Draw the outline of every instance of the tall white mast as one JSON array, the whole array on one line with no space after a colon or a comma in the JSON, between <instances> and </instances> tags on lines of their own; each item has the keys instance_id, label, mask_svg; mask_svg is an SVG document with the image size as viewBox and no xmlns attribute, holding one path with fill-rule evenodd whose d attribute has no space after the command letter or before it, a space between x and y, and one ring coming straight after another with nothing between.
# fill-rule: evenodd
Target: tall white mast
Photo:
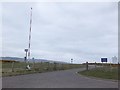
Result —
<instances>
[{"instance_id":1,"label":"tall white mast","mask_svg":"<svg viewBox=\"0 0 120 90\"><path fill-rule=\"evenodd\" d=\"M31 45L31 33L32 27L31 29L32 21L32 8L31 6L31 10L30 19L30 28L29 35L29 39L28 52L28 64L30 60L31 51L30 53Z\"/></svg>"}]
</instances>

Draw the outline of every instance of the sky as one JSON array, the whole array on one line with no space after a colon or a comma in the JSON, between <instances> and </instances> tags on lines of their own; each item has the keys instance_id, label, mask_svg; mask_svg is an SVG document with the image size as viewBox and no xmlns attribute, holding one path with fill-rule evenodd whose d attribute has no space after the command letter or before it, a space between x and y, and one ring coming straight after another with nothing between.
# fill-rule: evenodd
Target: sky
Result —
<instances>
[{"instance_id":1,"label":"sky","mask_svg":"<svg viewBox=\"0 0 120 90\"><path fill-rule=\"evenodd\" d=\"M24 3L16 2L6 2L2 3L2 36L0 36L1 39L2 37L2 56L6 57L7 56L21 57L25 57L25 53L24 49L29 47L28 46L28 39L30 24L30 8L32 7L32 17L31 50L31 57L51 60L70 62L71 58L73 58L73 62L76 63L83 63L87 61L90 62L100 62L101 57L107 57L109 62L111 62L111 58L118 55L118 3L116 2L42 2L32 3L28 2Z\"/></svg>"}]
</instances>

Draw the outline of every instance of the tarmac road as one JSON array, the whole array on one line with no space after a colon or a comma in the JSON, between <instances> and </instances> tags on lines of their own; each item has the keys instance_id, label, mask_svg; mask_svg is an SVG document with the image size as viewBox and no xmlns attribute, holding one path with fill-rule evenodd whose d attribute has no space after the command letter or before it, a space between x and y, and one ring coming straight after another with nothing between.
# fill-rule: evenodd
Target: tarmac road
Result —
<instances>
[{"instance_id":1,"label":"tarmac road","mask_svg":"<svg viewBox=\"0 0 120 90\"><path fill-rule=\"evenodd\" d=\"M101 79L91 78L83 76L82 76L75 72L77 72L85 69L83 68L78 68L80 69L75 69L60 71L51 72L43 73L32 74L26 75L14 76L10 77L6 77L2 78L2 87L5 88L118 88L118 82L114 81Z\"/></svg>"}]
</instances>

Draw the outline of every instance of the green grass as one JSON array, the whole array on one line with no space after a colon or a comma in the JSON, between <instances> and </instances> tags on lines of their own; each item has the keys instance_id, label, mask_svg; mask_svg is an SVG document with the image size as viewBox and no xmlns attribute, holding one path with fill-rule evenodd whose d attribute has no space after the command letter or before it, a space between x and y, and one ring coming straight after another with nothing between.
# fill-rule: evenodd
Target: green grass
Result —
<instances>
[{"instance_id":1,"label":"green grass","mask_svg":"<svg viewBox=\"0 0 120 90\"><path fill-rule=\"evenodd\" d=\"M14 68L12 72L12 63L10 62L4 62L6 63L2 63L2 75L3 77L6 76L20 75L27 74L37 73L48 72L61 70L65 70L75 68L79 68L84 66L85 65L75 64L59 64L57 63L58 64L50 63L35 63L33 66L33 63L29 63L30 67L31 65L31 70L26 70L26 63L22 62L15 62L14 64Z\"/></svg>"},{"instance_id":2,"label":"green grass","mask_svg":"<svg viewBox=\"0 0 120 90\"><path fill-rule=\"evenodd\" d=\"M118 68L116 67L111 67L113 68L107 67L101 67L103 68L99 68L88 70L87 72L87 70L79 72L81 75L89 76L101 78L107 79L111 79L118 80Z\"/></svg>"}]
</instances>

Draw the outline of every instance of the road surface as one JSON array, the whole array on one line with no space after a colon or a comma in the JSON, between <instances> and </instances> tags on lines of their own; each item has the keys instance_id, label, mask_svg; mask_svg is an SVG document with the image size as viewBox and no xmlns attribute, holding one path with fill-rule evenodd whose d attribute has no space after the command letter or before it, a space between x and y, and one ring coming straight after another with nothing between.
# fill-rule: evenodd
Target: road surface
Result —
<instances>
[{"instance_id":1,"label":"road surface","mask_svg":"<svg viewBox=\"0 0 120 90\"><path fill-rule=\"evenodd\" d=\"M83 76L82 76L77 73L76 72L84 70L84 68L79 68L81 69L75 69L60 71L51 72L43 73L32 74L26 75L14 76L10 77L6 77L2 78L2 87L5 88L118 88L118 82L114 81L101 79L91 78Z\"/></svg>"}]
</instances>

